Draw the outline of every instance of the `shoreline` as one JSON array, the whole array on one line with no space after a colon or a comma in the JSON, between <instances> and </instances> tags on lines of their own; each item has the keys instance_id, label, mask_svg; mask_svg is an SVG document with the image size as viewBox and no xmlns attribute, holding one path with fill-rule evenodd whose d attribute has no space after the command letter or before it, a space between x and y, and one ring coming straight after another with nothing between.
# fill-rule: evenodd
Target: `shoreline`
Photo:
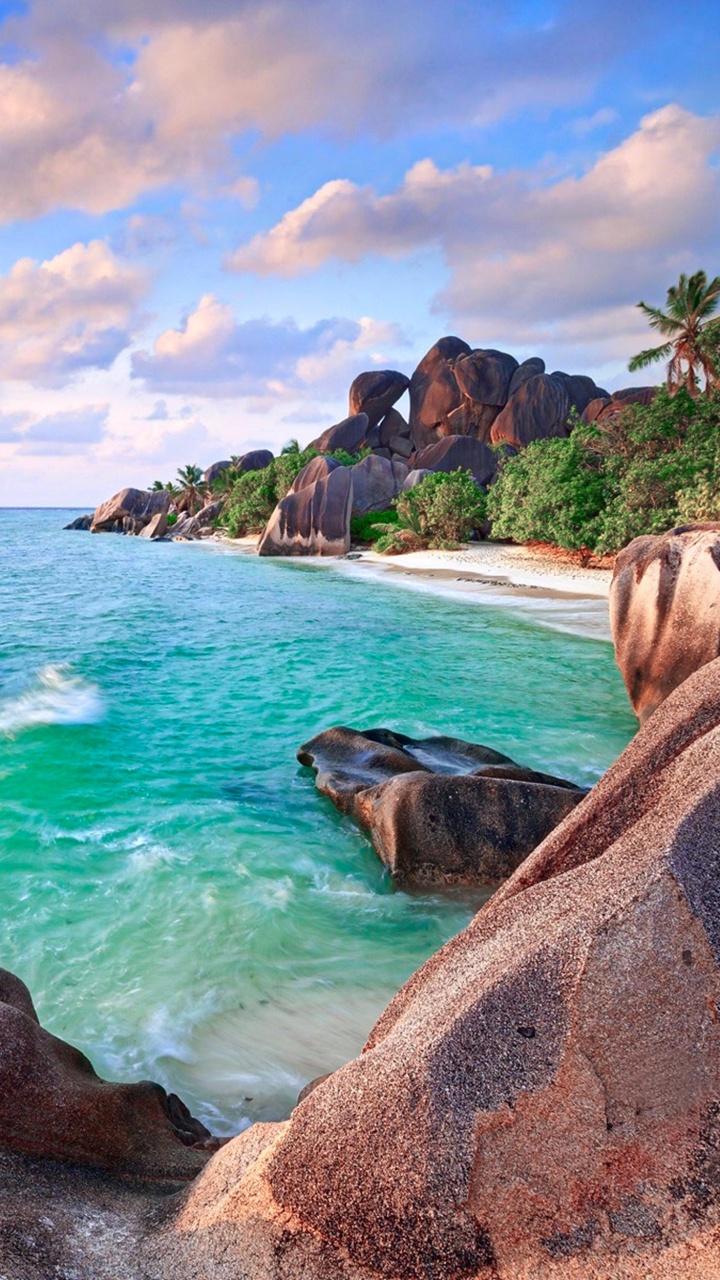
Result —
<instances>
[{"instance_id":1,"label":"shoreline","mask_svg":"<svg viewBox=\"0 0 720 1280\"><path fill-rule=\"evenodd\" d=\"M332 569L348 576L370 576L404 588L475 605L504 608L551 629L608 643L612 642L607 604L612 573L610 569L586 569L535 549L486 542L470 545L455 551L431 550L387 557L368 550L351 551L347 557L277 557L285 562ZM249 555L254 551L259 540L255 535L213 542Z\"/></svg>"}]
</instances>

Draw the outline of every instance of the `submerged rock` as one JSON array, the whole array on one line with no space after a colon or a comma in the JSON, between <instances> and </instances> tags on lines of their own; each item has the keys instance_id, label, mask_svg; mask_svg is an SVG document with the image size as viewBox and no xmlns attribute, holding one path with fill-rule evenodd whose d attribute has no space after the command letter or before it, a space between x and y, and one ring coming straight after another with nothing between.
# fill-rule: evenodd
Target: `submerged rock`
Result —
<instances>
[{"instance_id":1,"label":"submerged rock","mask_svg":"<svg viewBox=\"0 0 720 1280\"><path fill-rule=\"evenodd\" d=\"M155 1083L115 1084L99 1079L85 1055L41 1028L28 988L12 974L0 969L0 1147L27 1155L63 1160L138 1179L190 1180L199 1172L217 1143L201 1123L194 1119L181 1100Z\"/></svg>"},{"instance_id":2,"label":"submerged rock","mask_svg":"<svg viewBox=\"0 0 720 1280\"><path fill-rule=\"evenodd\" d=\"M338 726L323 732L298 750L299 762L315 769L317 789L366 828L376 852L398 884L418 886L460 884L468 886L491 886L510 875L525 856L558 824L586 793L569 782L517 766L510 758L481 745L441 736L418 741L382 728L361 732Z\"/></svg>"},{"instance_id":3,"label":"submerged rock","mask_svg":"<svg viewBox=\"0 0 720 1280\"><path fill-rule=\"evenodd\" d=\"M418 971L380 1017L362 1055L314 1088L285 1124L256 1126L216 1154L152 1248L152 1261L163 1260L162 1275L242 1276L257 1280L279 1275L315 1280L447 1280L453 1276L477 1280L647 1280L713 1280L718 1271L720 1204L720 948L720 661L714 661L670 696L582 805L537 849L464 930Z\"/></svg>"},{"instance_id":4,"label":"submerged rock","mask_svg":"<svg viewBox=\"0 0 720 1280\"><path fill-rule=\"evenodd\" d=\"M86 531L90 529L93 519L93 513L89 513L77 517L65 526L64 525L64 530L79 530Z\"/></svg>"},{"instance_id":5,"label":"submerged rock","mask_svg":"<svg viewBox=\"0 0 720 1280\"><path fill-rule=\"evenodd\" d=\"M636 538L616 557L610 591L610 617L616 657L634 712L643 723L669 694L697 669L717 658L720 632L720 523L703 523L677 528L664 535Z\"/></svg>"}]
</instances>

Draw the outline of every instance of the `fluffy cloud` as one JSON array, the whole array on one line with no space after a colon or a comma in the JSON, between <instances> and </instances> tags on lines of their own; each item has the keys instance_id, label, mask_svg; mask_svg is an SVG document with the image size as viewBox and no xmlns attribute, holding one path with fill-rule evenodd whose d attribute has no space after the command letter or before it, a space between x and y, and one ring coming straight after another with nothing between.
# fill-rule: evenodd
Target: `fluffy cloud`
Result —
<instances>
[{"instance_id":1,"label":"fluffy cloud","mask_svg":"<svg viewBox=\"0 0 720 1280\"><path fill-rule=\"evenodd\" d=\"M585 175L547 182L533 172L497 173L487 166L464 166L442 171L430 159L419 162L406 175L401 187L387 196L343 180L328 183L266 233L237 250L228 262L231 269L289 276L314 269L332 258L355 262L370 254L396 257L440 246L450 269L449 283L435 303L437 309L474 323L492 324L495 336L512 332L517 342L536 340L539 330L606 311L610 333L616 322L615 312L647 291L656 291L658 279L671 281L681 269L695 269L711 251L720 249L716 218L720 186L711 158L720 144L720 121L668 106L644 118L638 130L618 147L601 156Z\"/></svg>"},{"instance_id":2,"label":"fluffy cloud","mask_svg":"<svg viewBox=\"0 0 720 1280\"><path fill-rule=\"evenodd\" d=\"M132 376L144 379L149 390L165 393L200 393L221 397L248 395L277 401L311 386L316 394L345 387L349 368L357 373L359 357L370 366L384 362L383 351L403 343L397 327L365 318L358 321L340 318L322 320L302 330L293 320L275 321L265 318L237 321L231 308L209 294L204 296L180 329L168 329L156 339L151 352L135 352L132 359Z\"/></svg>"},{"instance_id":3,"label":"fluffy cloud","mask_svg":"<svg viewBox=\"0 0 720 1280\"><path fill-rule=\"evenodd\" d=\"M424 5L421 16L404 0L305 1L212 0L198 17L198 4L183 0L89 3L84 0L36 0L28 14L5 23L7 38L25 53L0 67L0 219L31 216L62 205L96 213L129 205L140 193L175 181L189 181L233 165L227 141L250 130L269 138L318 127L330 132L387 134L397 129L487 123L530 107L547 108L583 99L603 71L649 30L658 8L647 1L594 0L561 9L551 22L541 22L498 4L475 6L454 0L442 7ZM257 191L248 179L237 189L241 198L251 202Z\"/></svg>"},{"instance_id":4,"label":"fluffy cloud","mask_svg":"<svg viewBox=\"0 0 720 1280\"><path fill-rule=\"evenodd\" d=\"M138 320L138 309L148 284L145 274L120 262L102 241L94 241L86 245L79 243L43 263L21 258L0 281L0 380L31 380L41 385L60 386L86 367L107 368L128 344Z\"/></svg>"},{"instance_id":5,"label":"fluffy cloud","mask_svg":"<svg viewBox=\"0 0 720 1280\"><path fill-rule=\"evenodd\" d=\"M94 445L102 441L106 433L109 403L93 405L86 405L64 410L38 417L22 412L0 414L0 442L14 445L16 454L51 456L83 453L88 445Z\"/></svg>"}]
</instances>

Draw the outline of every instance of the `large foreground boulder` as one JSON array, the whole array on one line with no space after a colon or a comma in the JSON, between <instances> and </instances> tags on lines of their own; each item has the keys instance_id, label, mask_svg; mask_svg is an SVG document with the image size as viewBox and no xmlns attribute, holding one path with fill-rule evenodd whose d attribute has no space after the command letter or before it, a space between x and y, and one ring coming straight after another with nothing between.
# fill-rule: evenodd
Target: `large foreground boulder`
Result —
<instances>
[{"instance_id":1,"label":"large foreground boulder","mask_svg":"<svg viewBox=\"0 0 720 1280\"><path fill-rule=\"evenodd\" d=\"M168 514L171 504L171 495L165 490L150 491L125 488L96 508L90 528L90 532L123 532L129 528L137 531L149 522L158 513Z\"/></svg>"},{"instance_id":2,"label":"large foreground boulder","mask_svg":"<svg viewBox=\"0 0 720 1280\"><path fill-rule=\"evenodd\" d=\"M324 476L290 492L279 502L262 535L258 547L258 554L283 556L306 555L337 556L346 555L350 547L350 518L352 498L352 482L349 468L338 466Z\"/></svg>"},{"instance_id":3,"label":"large foreground boulder","mask_svg":"<svg viewBox=\"0 0 720 1280\"><path fill-rule=\"evenodd\" d=\"M99 1078L84 1054L41 1028L29 991L17 977L0 969L0 1147L27 1155L71 1161L125 1177L187 1181L197 1174L218 1144L175 1095L167 1095L162 1086L149 1082L128 1085L110 1083Z\"/></svg>"},{"instance_id":4,"label":"large foreground boulder","mask_svg":"<svg viewBox=\"0 0 720 1280\"><path fill-rule=\"evenodd\" d=\"M635 538L616 558L610 592L610 616L616 657L634 712L643 723L673 689L700 667L717 658L720 639L720 524L708 523L682 527L660 536Z\"/></svg>"},{"instance_id":5,"label":"large foreground boulder","mask_svg":"<svg viewBox=\"0 0 720 1280\"><path fill-rule=\"evenodd\" d=\"M308 1280L643 1280L715 1280L720 1270L720 706L720 661L714 661L672 693L597 787L459 934L415 974L379 1019L363 1054L313 1089L285 1124L255 1127L219 1152L184 1198L179 1214L150 1248L162 1274L266 1280L301 1276Z\"/></svg>"},{"instance_id":6,"label":"large foreground boulder","mask_svg":"<svg viewBox=\"0 0 720 1280\"><path fill-rule=\"evenodd\" d=\"M376 851L398 885L419 887L459 885L488 888L507 878L539 842L567 815L586 793L568 782L518 766L508 757L482 745L444 737L416 740L383 728L361 732L337 726L318 735L298 750L298 760L316 771L316 786L343 812L351 815L366 829Z\"/></svg>"}]
</instances>

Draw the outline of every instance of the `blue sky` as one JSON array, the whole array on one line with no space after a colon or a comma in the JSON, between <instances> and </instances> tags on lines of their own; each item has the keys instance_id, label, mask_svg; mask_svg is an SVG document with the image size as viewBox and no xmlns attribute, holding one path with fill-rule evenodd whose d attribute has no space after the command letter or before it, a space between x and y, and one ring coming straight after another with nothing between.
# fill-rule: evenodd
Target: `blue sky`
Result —
<instances>
[{"instance_id":1,"label":"blue sky","mask_svg":"<svg viewBox=\"0 0 720 1280\"><path fill-rule=\"evenodd\" d=\"M541 2L324 0L40 0L0 6L0 423L0 504L94 504L125 484L146 485L190 462L202 464L263 445L277 450L291 435L307 441L346 412L348 385L363 369L392 366L409 372L437 337L454 332L473 344L544 356L548 367L592 374L610 389L641 380L626 373L627 359L648 341L637 299L658 303L681 271L720 271L718 67L720 16L716 3Z\"/></svg>"}]
</instances>

